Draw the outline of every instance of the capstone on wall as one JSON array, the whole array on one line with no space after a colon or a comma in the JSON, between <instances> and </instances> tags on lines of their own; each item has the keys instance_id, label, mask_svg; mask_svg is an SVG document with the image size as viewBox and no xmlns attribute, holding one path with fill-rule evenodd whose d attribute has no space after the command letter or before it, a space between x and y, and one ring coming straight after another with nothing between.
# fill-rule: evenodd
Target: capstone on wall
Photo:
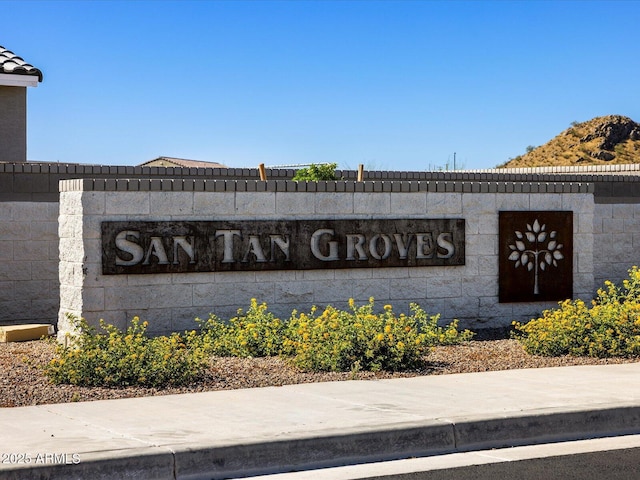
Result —
<instances>
[{"instance_id":1,"label":"capstone on wall","mask_svg":"<svg viewBox=\"0 0 640 480\"><path fill-rule=\"evenodd\" d=\"M308 310L312 305L345 307L350 297L361 303L374 296L377 305L392 304L398 311L407 311L410 302L416 302L432 314L439 313L445 323L457 317L463 327L478 329L507 327L513 319L527 321L556 302L498 303L498 213L502 210L561 210L573 212L573 291L575 297L590 297L594 289L594 196L589 186L566 185L561 188L517 187L494 184L461 184L456 187L410 182L365 187L354 182L328 182L331 187L287 182L270 191L261 182L193 184L176 191L157 183L127 191L124 185L109 190L102 181L62 181L60 213L60 299L59 326L62 335L69 330L68 315L82 316L95 325L100 318L123 328L134 315L149 321L151 333L163 333L193 328L195 317L204 318L211 312L222 318L231 318L239 308L247 308L252 297L268 303L271 311L286 318L293 309ZM185 273L146 275L102 275L101 225L103 221L228 220L424 218L461 218L465 219L466 251L465 265L420 267Z\"/></svg>"}]
</instances>

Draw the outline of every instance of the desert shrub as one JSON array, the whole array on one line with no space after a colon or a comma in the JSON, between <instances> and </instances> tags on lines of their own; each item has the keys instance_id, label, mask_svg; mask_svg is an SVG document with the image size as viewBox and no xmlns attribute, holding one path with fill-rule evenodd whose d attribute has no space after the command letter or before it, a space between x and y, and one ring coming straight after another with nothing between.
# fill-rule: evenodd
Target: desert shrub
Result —
<instances>
[{"instance_id":1,"label":"desert shrub","mask_svg":"<svg viewBox=\"0 0 640 480\"><path fill-rule=\"evenodd\" d=\"M284 323L270 312L266 303L258 303L254 297L246 313L240 308L237 315L228 322L222 322L214 315L210 315L207 321L202 323L201 337L202 347L206 352L219 356L254 357L274 356L280 353L284 329Z\"/></svg>"},{"instance_id":2,"label":"desert shrub","mask_svg":"<svg viewBox=\"0 0 640 480\"><path fill-rule=\"evenodd\" d=\"M349 300L349 309L343 311L328 305L320 314L314 306L309 313L293 313L288 321L284 322L268 311L267 304L253 299L247 312L239 308L237 316L225 323L213 314L205 321L199 321L202 330L156 337L146 336L147 323L135 317L125 331L100 321L101 333L81 319L74 320L78 333L68 345L56 344L56 356L45 368L45 373L53 382L87 386L123 386L136 385L158 387L187 384L197 379L208 365L211 356L256 357L282 355L290 358L293 364L306 371L405 370L420 367L431 346L455 344L471 339L473 332L457 330L457 320L444 327L438 326L439 315L428 315L419 305L411 304L410 315L396 315L391 305L385 305L381 313L374 313L374 298L367 304L358 307L353 300Z\"/></svg>"},{"instance_id":3,"label":"desert shrub","mask_svg":"<svg viewBox=\"0 0 640 480\"><path fill-rule=\"evenodd\" d=\"M529 354L548 356L568 355L599 357L627 357L640 355L640 270L634 266L629 272L629 278L624 280L619 287L607 280L604 287L598 290L596 298L588 305L581 300L566 300L559 303L559 308L544 311L541 317L525 323L514 322L514 335Z\"/></svg>"},{"instance_id":4,"label":"desert shrub","mask_svg":"<svg viewBox=\"0 0 640 480\"><path fill-rule=\"evenodd\" d=\"M123 386L136 385L156 387L184 385L197 379L208 364L208 359L195 340L197 335L194 330L183 335L175 333L170 336L150 337L146 335L147 322L141 322L135 316L124 332L114 326L100 322L102 333L87 324L84 319L74 320L79 333L68 345L57 344L56 355L45 367L45 372L52 382L59 384L64 383L85 386Z\"/></svg>"},{"instance_id":5,"label":"desert shrub","mask_svg":"<svg viewBox=\"0 0 640 480\"><path fill-rule=\"evenodd\" d=\"M385 305L382 313L374 315L374 301L372 297L367 305L357 306L353 300L349 301L350 310L340 310L328 305L320 314L314 306L309 313L298 313L294 311L287 325L286 338L283 343L283 353L291 357L294 364L305 371L326 371L383 370L394 371L411 369L421 366L431 346L440 343L456 343L471 338L472 332L458 332L455 323L443 328L437 326L438 316L429 316L416 304L411 304L411 315L395 315L391 305Z\"/></svg>"},{"instance_id":6,"label":"desert shrub","mask_svg":"<svg viewBox=\"0 0 640 480\"><path fill-rule=\"evenodd\" d=\"M292 180L295 181L328 181L337 180L335 171L337 167L337 163L329 163L327 164L312 164L308 167L297 170Z\"/></svg>"}]
</instances>

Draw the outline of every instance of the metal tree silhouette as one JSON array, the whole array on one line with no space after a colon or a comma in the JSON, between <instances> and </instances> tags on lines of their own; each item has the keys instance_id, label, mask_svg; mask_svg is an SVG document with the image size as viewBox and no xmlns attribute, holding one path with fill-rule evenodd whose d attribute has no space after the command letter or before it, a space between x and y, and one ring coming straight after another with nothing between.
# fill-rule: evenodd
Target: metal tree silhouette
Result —
<instances>
[{"instance_id":1,"label":"metal tree silhouette","mask_svg":"<svg viewBox=\"0 0 640 480\"><path fill-rule=\"evenodd\" d=\"M539 270L545 271L548 264L557 267L557 261L563 259L564 255L560 251L564 246L556 241L556 231L551 231L547 236L546 225L541 225L537 218L532 225L526 224L527 230L524 234L519 231L514 231L517 238L514 244L510 244L509 247L512 251L507 260L515 261L515 269L522 265L529 271L534 271L534 295L539 294L539 284L538 282ZM528 242L530 249L525 245L525 241ZM548 244L544 244L548 238Z\"/></svg>"}]
</instances>

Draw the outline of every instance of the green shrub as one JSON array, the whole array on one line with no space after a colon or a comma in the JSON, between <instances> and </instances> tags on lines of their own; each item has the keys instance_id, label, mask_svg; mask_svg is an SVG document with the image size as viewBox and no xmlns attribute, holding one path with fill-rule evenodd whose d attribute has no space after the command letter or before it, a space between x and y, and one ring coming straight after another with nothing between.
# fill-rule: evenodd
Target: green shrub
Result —
<instances>
[{"instance_id":1,"label":"green shrub","mask_svg":"<svg viewBox=\"0 0 640 480\"><path fill-rule=\"evenodd\" d=\"M620 287L607 280L603 289L599 289L595 300L588 306L581 300L566 300L560 303L558 309L544 311L542 317L532 320L524 324L514 321L514 335L529 354L548 356L568 355L599 357L627 357L640 355L640 270L634 266L629 272L629 278L624 280Z\"/></svg>"},{"instance_id":2,"label":"green shrub","mask_svg":"<svg viewBox=\"0 0 640 480\"><path fill-rule=\"evenodd\" d=\"M293 364L306 371L404 370L420 367L431 346L456 344L470 339L474 334L466 330L459 333L456 321L444 327L437 326L439 315L429 316L417 304L411 304L411 315L396 315L390 305L385 305L382 313L374 314L374 301L372 297L367 305L358 306L350 299L348 310L344 311L329 306L320 314L314 306L309 314L294 312L286 323L269 312L266 304L253 299L246 313L241 309L229 322L222 322L214 314L201 324L201 333L193 331L152 338L146 335L147 322L141 323L136 316L124 332L101 321L100 326L104 333L99 333L82 319L74 321L79 335L72 338L70 345L56 345L56 356L45 368L45 373L53 382L87 386L122 386L137 385L157 387L188 384L198 379L208 365L211 356L259 357L281 355L289 357Z\"/></svg>"},{"instance_id":3,"label":"green shrub","mask_svg":"<svg viewBox=\"0 0 640 480\"><path fill-rule=\"evenodd\" d=\"M184 385L197 379L208 364L208 359L204 352L197 346L195 330L182 335L175 333L168 337L147 337L146 332L147 322L140 323L139 318L135 317L126 331L121 331L117 327L100 322L101 328L106 333L99 333L83 319L75 322L79 332L78 336L73 338L70 345L56 345L56 357L45 366L45 374L56 384L64 383L85 386L123 386L136 385L156 387Z\"/></svg>"},{"instance_id":4,"label":"green shrub","mask_svg":"<svg viewBox=\"0 0 640 480\"><path fill-rule=\"evenodd\" d=\"M292 180L295 181L328 181L337 180L335 171L337 167L337 163L329 163L327 164L312 164L308 167L297 170Z\"/></svg>"},{"instance_id":5,"label":"green shrub","mask_svg":"<svg viewBox=\"0 0 640 480\"><path fill-rule=\"evenodd\" d=\"M255 298L251 300L250 309L245 313L239 308L238 315L226 323L221 321L214 315L210 315L208 320L202 324L202 346L206 352L219 356L254 357L274 356L280 353L284 329L284 323L269 311L266 303L259 304Z\"/></svg>"},{"instance_id":6,"label":"green shrub","mask_svg":"<svg viewBox=\"0 0 640 480\"><path fill-rule=\"evenodd\" d=\"M368 304L357 307L352 299L349 301L350 311L342 311L328 305L320 315L314 306L308 314L293 312L287 326L286 337L283 343L283 354L291 356L294 364L301 369L307 371L327 371L382 370L395 371L416 368L423 364L424 358L431 346L440 343L456 343L471 338L472 333L467 331L459 333L455 323L443 328L437 326L438 316L428 316L418 305L412 304L410 317L403 314L396 315L390 305L385 305L383 313L373 314L374 301L372 297Z\"/></svg>"}]
</instances>

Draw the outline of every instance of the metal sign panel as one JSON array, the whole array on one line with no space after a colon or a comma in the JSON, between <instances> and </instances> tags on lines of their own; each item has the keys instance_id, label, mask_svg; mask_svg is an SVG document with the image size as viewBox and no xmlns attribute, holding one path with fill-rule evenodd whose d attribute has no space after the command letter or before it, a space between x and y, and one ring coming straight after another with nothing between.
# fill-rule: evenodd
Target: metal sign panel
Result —
<instances>
[{"instance_id":1,"label":"metal sign panel","mask_svg":"<svg viewBox=\"0 0 640 480\"><path fill-rule=\"evenodd\" d=\"M210 221L106 221L101 223L103 274L143 274L224 271L332 269L389 267L463 265L465 260L465 219L394 219L372 220L354 219L350 220L320 220Z\"/></svg>"},{"instance_id":2,"label":"metal sign panel","mask_svg":"<svg viewBox=\"0 0 640 480\"><path fill-rule=\"evenodd\" d=\"M510 302L557 301L572 298L573 293L573 215L571 211L500 211L499 216L499 302Z\"/></svg>"}]
</instances>

